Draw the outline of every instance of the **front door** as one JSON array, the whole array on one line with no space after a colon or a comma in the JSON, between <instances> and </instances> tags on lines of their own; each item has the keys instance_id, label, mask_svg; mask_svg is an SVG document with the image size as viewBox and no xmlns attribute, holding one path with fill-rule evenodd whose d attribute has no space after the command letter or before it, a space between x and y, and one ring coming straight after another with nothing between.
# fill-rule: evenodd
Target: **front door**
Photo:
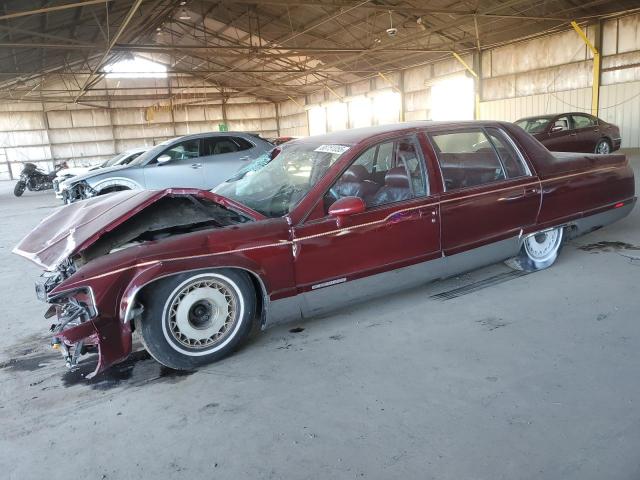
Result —
<instances>
[{"instance_id":1,"label":"front door","mask_svg":"<svg viewBox=\"0 0 640 480\"><path fill-rule=\"evenodd\" d=\"M204 188L204 165L200 156L200 139L196 138L180 142L168 147L155 158L150 161L144 168L145 187L148 189L162 189L171 187L196 188ZM157 158L164 155L168 155L171 159L165 163L161 163L157 162Z\"/></svg>"},{"instance_id":2,"label":"front door","mask_svg":"<svg viewBox=\"0 0 640 480\"><path fill-rule=\"evenodd\" d=\"M571 119L567 114L556 119L548 128L547 138L542 142L549 151L570 152L576 151L577 146L576 133L573 127Z\"/></svg>"},{"instance_id":3,"label":"front door","mask_svg":"<svg viewBox=\"0 0 640 480\"><path fill-rule=\"evenodd\" d=\"M440 229L437 199L429 195L424 159L416 137L394 139L374 146L362 153L342 175L326 194L309 219L293 229L294 251L294 266L298 291L305 294L307 313L311 314L386 290L416 281L409 277L416 273L416 269L396 270L404 267L415 266L440 257ZM327 215L329 206L338 199L347 196L359 196L368 205L364 212L340 219Z\"/></svg>"},{"instance_id":4,"label":"front door","mask_svg":"<svg viewBox=\"0 0 640 480\"><path fill-rule=\"evenodd\" d=\"M447 257L483 246L500 242L504 251L497 250L496 255L506 258L517 253L518 239L522 229L535 223L540 204L541 196L538 179L532 176L526 162L506 132L501 129L492 127L479 128L445 129L427 134L440 166L445 190L441 198L442 236L442 250ZM498 260L486 258L488 264Z\"/></svg>"}]
</instances>

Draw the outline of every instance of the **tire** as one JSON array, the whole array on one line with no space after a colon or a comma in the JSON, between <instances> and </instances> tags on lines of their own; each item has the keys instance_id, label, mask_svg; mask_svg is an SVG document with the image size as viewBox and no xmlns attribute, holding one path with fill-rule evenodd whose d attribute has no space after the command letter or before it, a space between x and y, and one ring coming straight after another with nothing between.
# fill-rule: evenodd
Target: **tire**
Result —
<instances>
[{"instance_id":1,"label":"tire","mask_svg":"<svg viewBox=\"0 0 640 480\"><path fill-rule=\"evenodd\" d=\"M234 351L248 337L256 311L256 294L251 281L245 272L229 269L220 270L185 273L161 280L148 286L143 293L144 309L139 327L145 348L161 365L178 370L192 370L200 366L217 361Z\"/></svg>"},{"instance_id":2,"label":"tire","mask_svg":"<svg viewBox=\"0 0 640 480\"><path fill-rule=\"evenodd\" d=\"M18 181L15 186L14 189L14 195L17 197L21 197L24 192L26 188L26 183L22 181Z\"/></svg>"},{"instance_id":3,"label":"tire","mask_svg":"<svg viewBox=\"0 0 640 480\"><path fill-rule=\"evenodd\" d=\"M549 267L555 262L563 244L564 232L564 227L555 227L557 228L544 230L527 236L523 241L519 254L505 263L514 269L529 272L541 270Z\"/></svg>"},{"instance_id":4,"label":"tire","mask_svg":"<svg viewBox=\"0 0 640 480\"><path fill-rule=\"evenodd\" d=\"M611 153L612 150L610 142L606 139L602 138L604 139L599 140L595 148L595 153L598 154L607 154Z\"/></svg>"}]
</instances>

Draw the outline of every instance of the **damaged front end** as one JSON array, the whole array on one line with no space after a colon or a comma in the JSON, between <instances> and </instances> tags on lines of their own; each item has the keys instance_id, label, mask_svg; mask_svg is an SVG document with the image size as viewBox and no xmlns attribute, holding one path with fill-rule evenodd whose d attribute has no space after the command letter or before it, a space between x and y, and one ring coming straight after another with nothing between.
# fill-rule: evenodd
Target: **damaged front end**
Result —
<instances>
[{"instance_id":1,"label":"damaged front end","mask_svg":"<svg viewBox=\"0 0 640 480\"><path fill-rule=\"evenodd\" d=\"M69 204L77 201L94 197L99 193L89 185L86 181L82 180L67 186L62 190L61 195L64 203Z\"/></svg>"},{"instance_id":2,"label":"damaged front end","mask_svg":"<svg viewBox=\"0 0 640 480\"><path fill-rule=\"evenodd\" d=\"M161 264L151 252L150 245L181 235L199 232L205 234L195 238L189 243L175 242L168 247L173 253L183 248L186 255L206 248L209 230L250 222L258 214L209 192L192 189L168 190L161 191L127 191L99 197L65 206L46 218L14 248L13 252L41 266L46 270L38 280L35 287L37 299L50 304L44 318L55 320L50 327L52 338L51 345L62 353L67 367L75 369L82 354L97 353L97 364L89 379L111 366L123 360L132 352L132 323L126 313L134 315L139 309L134 304L123 316L122 305L130 300L124 296L128 286L141 270L147 271Z\"/></svg>"},{"instance_id":3,"label":"damaged front end","mask_svg":"<svg viewBox=\"0 0 640 480\"><path fill-rule=\"evenodd\" d=\"M79 288L61 293L51 294L61 283L76 271L75 266L71 260L66 260L53 272L44 272L35 284L36 295L39 300L51 304L43 317L47 319L56 318L56 322L51 324L50 331L52 335L51 346L62 353L67 368L73 370L77 368L79 358L82 354L98 351L100 338L99 333L92 321L99 315L91 287ZM89 378L97 374L97 369Z\"/></svg>"}]
</instances>

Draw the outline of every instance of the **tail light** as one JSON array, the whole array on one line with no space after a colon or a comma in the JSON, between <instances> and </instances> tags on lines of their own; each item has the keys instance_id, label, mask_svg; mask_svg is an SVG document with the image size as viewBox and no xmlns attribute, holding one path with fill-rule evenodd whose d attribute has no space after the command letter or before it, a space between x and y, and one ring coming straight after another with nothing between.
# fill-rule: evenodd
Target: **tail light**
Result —
<instances>
[{"instance_id":1,"label":"tail light","mask_svg":"<svg viewBox=\"0 0 640 480\"><path fill-rule=\"evenodd\" d=\"M281 149L279 148L274 148L270 153L269 155L271 160L273 160L281 151Z\"/></svg>"}]
</instances>

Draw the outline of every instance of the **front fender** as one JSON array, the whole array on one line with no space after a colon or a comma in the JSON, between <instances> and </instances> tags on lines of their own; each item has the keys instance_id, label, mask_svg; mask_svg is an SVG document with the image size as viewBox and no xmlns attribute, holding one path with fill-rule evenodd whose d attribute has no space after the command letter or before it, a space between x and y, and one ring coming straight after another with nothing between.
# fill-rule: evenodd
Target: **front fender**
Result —
<instances>
[{"instance_id":1,"label":"front fender","mask_svg":"<svg viewBox=\"0 0 640 480\"><path fill-rule=\"evenodd\" d=\"M245 257L230 254L211 258L203 263L202 258L194 259L185 259L177 261L160 261L137 270L124 289L120 298L119 309L119 318L122 323L127 323L133 318L133 310L137 296L144 287L158 280L183 273L223 268L241 269L253 276L259 284L262 291L258 292L262 297L263 303L262 316L265 317L269 299L269 287L266 274L257 263Z\"/></svg>"}]
</instances>

